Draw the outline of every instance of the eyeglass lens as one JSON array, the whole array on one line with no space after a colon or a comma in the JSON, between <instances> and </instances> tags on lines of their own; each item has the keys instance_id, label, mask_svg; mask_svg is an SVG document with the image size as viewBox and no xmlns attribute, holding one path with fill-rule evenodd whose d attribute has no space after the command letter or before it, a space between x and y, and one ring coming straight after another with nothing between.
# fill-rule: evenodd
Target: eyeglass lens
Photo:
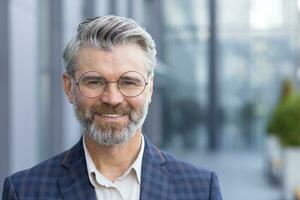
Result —
<instances>
[{"instance_id":1,"label":"eyeglass lens","mask_svg":"<svg viewBox=\"0 0 300 200\"><path fill-rule=\"evenodd\" d=\"M79 88L83 95L87 96L88 97L97 97L101 95L104 91L108 83L116 83L118 84L118 88L123 95L129 97L134 97L140 95L144 90L147 83L143 75L137 72L133 71L131 71L127 72L120 76L119 80L111 82L106 80L100 73L92 71L84 73L80 78L79 81Z\"/></svg>"}]
</instances>

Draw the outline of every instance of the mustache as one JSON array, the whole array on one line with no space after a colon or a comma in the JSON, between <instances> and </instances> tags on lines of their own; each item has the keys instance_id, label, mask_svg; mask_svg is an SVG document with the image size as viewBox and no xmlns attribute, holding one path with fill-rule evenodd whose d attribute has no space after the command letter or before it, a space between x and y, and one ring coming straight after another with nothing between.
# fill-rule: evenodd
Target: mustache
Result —
<instances>
[{"instance_id":1,"label":"mustache","mask_svg":"<svg viewBox=\"0 0 300 200\"><path fill-rule=\"evenodd\" d=\"M124 115L129 114L133 111L132 110L129 106L119 105L113 106L106 104L101 103L103 104L92 106L91 108L92 114L105 115L114 115L112 114L120 115Z\"/></svg>"}]
</instances>

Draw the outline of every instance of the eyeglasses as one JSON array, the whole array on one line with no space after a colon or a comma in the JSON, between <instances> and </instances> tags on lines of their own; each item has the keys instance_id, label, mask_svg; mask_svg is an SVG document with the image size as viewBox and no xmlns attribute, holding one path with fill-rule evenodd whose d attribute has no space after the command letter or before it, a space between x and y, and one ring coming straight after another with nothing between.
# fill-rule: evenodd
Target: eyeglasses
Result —
<instances>
[{"instance_id":1,"label":"eyeglasses","mask_svg":"<svg viewBox=\"0 0 300 200\"><path fill-rule=\"evenodd\" d=\"M75 80L78 87L80 91L84 96L92 98L97 97L103 94L108 83L117 83L118 88L122 95L126 97L130 97L130 98L138 96L143 93L147 84L148 86L148 83L142 74L138 72L134 71L129 71L122 74L117 81L108 81L98 72L92 71L88 71L81 75L81 76L78 81ZM150 72L149 72L147 76L147 80L149 78Z\"/></svg>"}]
</instances>

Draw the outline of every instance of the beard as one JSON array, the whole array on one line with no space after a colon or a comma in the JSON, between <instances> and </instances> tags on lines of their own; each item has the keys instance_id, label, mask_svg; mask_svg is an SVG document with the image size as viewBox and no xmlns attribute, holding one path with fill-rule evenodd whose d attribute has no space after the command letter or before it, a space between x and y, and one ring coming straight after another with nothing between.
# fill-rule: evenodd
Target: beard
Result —
<instances>
[{"instance_id":1,"label":"beard","mask_svg":"<svg viewBox=\"0 0 300 200\"><path fill-rule=\"evenodd\" d=\"M144 122L148 112L149 103L147 101L143 107L136 111L131 108L130 106L120 105L113 106L103 103L92 106L90 109L85 109L83 105L78 104L74 104L74 108L75 114L80 123L84 130L84 134L88 136L95 142L100 145L109 146L127 143L134 135L138 128L140 128ZM112 122L108 123L95 120L96 115L104 116L105 115L128 115L128 120L122 123Z\"/></svg>"}]
</instances>

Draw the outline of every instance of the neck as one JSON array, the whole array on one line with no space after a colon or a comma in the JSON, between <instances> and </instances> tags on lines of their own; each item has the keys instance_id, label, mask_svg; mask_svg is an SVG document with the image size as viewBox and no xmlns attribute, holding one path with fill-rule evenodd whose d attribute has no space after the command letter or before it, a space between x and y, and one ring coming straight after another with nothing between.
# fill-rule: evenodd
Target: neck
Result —
<instances>
[{"instance_id":1,"label":"neck","mask_svg":"<svg viewBox=\"0 0 300 200\"><path fill-rule=\"evenodd\" d=\"M87 135L84 137L87 148L96 167L99 172L111 181L115 181L119 177L129 168L136 159L140 150L141 142L141 132L139 129L135 134L126 144L122 144L110 146L101 145L97 143Z\"/></svg>"}]
</instances>

